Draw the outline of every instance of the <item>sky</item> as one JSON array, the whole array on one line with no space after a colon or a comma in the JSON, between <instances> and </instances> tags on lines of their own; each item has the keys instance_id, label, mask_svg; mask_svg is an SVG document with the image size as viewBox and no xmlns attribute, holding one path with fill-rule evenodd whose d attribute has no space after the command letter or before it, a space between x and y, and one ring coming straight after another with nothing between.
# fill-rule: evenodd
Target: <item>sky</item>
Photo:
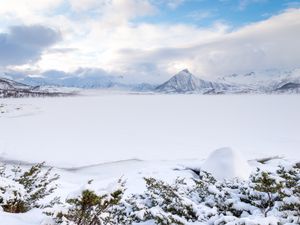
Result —
<instances>
[{"instance_id":1,"label":"sky","mask_svg":"<svg viewBox=\"0 0 300 225\"><path fill-rule=\"evenodd\" d=\"M300 67L300 1L291 0L21 0L0 0L0 69L21 72L29 75L46 73L51 75L51 71L60 71L71 74L75 71L80 71L84 68L94 69L106 74L127 77L133 79L147 81L159 81L178 72L183 69L187 68L197 76L211 77L225 75L233 73L244 73L255 70L278 69L292 69Z\"/></svg>"}]
</instances>

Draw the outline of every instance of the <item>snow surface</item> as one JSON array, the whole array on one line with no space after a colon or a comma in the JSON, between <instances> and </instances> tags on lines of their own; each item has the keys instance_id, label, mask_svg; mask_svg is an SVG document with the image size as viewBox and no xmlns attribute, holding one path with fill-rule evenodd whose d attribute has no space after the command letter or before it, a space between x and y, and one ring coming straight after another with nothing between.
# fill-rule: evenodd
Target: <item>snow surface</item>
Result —
<instances>
[{"instance_id":1,"label":"snow surface","mask_svg":"<svg viewBox=\"0 0 300 225\"><path fill-rule=\"evenodd\" d=\"M255 161L245 162L249 159L280 155L284 155L292 161L300 161L300 122L299 118L300 106L299 95L278 95L274 96L258 95L211 96L191 95L126 95L120 93L96 92L88 92L81 96L73 97L42 98L0 99L0 132L0 161L4 160L10 165L19 164L18 160L29 162L40 162L46 160L47 164L56 166L53 172L60 174L59 187L55 194L64 199L76 194L86 186L89 180L93 180L93 188L98 191L103 191L122 177L126 182L126 197L132 193L142 193L146 187L143 177L154 177L171 183L178 177L192 180L196 175L190 168L197 170L201 168L207 169L220 179L236 176L243 178L257 166L275 170L279 164L290 164L290 160L274 159L263 165ZM0 211L0 225L50 225L50 220L38 208L22 214L11 214ZM244 218L246 224L277 224L276 218ZM232 219L228 216L223 218L230 224ZM228 148L218 149L223 146L230 146L233 150ZM151 221L142 224L152 225ZM242 156L233 151L238 150ZM24 163L22 167L30 167Z\"/></svg>"},{"instance_id":2,"label":"snow surface","mask_svg":"<svg viewBox=\"0 0 300 225\"><path fill-rule=\"evenodd\" d=\"M251 171L250 167L248 163L242 156L239 152L230 148L222 148L216 150L212 152L202 165L201 168L206 171L212 174L215 178L220 180L225 179L237 178L246 179L248 178L251 172Z\"/></svg>"},{"instance_id":3,"label":"snow surface","mask_svg":"<svg viewBox=\"0 0 300 225\"><path fill-rule=\"evenodd\" d=\"M149 95L99 94L95 94L76 97L2 99L0 102L7 110L0 114L0 157L10 159L32 162L40 162L46 160L47 164L63 167L81 166L135 158L148 160L200 159L206 158L212 150L227 146L240 151L246 159L249 159L280 155L296 160L300 160L300 122L299 118L300 106L300 95L277 95L273 96L261 95L208 96L190 95ZM26 106L19 110L14 110L19 106Z\"/></svg>"},{"instance_id":4,"label":"snow surface","mask_svg":"<svg viewBox=\"0 0 300 225\"><path fill-rule=\"evenodd\" d=\"M7 225L41 225L42 221L46 220L45 219L45 215L42 214L41 210L37 209L34 209L26 213L18 214L14 214L2 212L0 212L0 224Z\"/></svg>"}]
</instances>

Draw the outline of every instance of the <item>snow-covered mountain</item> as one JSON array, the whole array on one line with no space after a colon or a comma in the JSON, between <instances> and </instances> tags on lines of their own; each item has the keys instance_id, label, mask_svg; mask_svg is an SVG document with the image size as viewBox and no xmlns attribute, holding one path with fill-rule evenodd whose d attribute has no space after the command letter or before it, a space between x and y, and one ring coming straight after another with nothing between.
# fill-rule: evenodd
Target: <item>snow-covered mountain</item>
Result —
<instances>
[{"instance_id":1,"label":"snow-covered mountain","mask_svg":"<svg viewBox=\"0 0 300 225\"><path fill-rule=\"evenodd\" d=\"M210 94L218 94L259 93L265 94L280 93L300 93L300 69L290 70L269 70L245 73L246 74L232 74L216 78L218 79L207 80L201 79L195 76L186 69L175 75L167 81L156 88L155 91L162 93L187 93Z\"/></svg>"},{"instance_id":2,"label":"snow-covered mountain","mask_svg":"<svg viewBox=\"0 0 300 225\"><path fill-rule=\"evenodd\" d=\"M93 89L112 89L143 92L152 91L157 85L147 83L143 82L136 82L123 77L124 76L110 74L100 69L94 68L80 68L75 71L68 73L66 72L54 70L47 71L40 74L25 74L19 73L12 71L4 72L3 77L27 84L33 86L41 86L64 87L76 88Z\"/></svg>"},{"instance_id":3,"label":"snow-covered mountain","mask_svg":"<svg viewBox=\"0 0 300 225\"><path fill-rule=\"evenodd\" d=\"M80 68L72 73L68 73L61 71L52 70L39 74L32 74L28 75L9 72L5 73L5 76L11 79L34 86L56 86L67 87L88 88L95 88L102 89L111 88L115 86L122 86L121 84L124 77L118 76L113 76L106 74L101 70L92 69L86 68Z\"/></svg>"},{"instance_id":4,"label":"snow-covered mountain","mask_svg":"<svg viewBox=\"0 0 300 225\"><path fill-rule=\"evenodd\" d=\"M300 93L300 69L286 70L272 69L267 70L259 71L253 71L248 73L240 74L232 74L217 78L217 81L227 83L233 85L238 86L242 89L246 89L251 90L258 93Z\"/></svg>"},{"instance_id":5,"label":"snow-covered mountain","mask_svg":"<svg viewBox=\"0 0 300 225\"><path fill-rule=\"evenodd\" d=\"M48 88L37 86L33 86L14 81L14 80L9 79L0 77L0 98L7 97L25 97L32 96L30 97L36 96L34 97L41 96L56 96L69 95L72 93L70 92L65 92L60 90Z\"/></svg>"},{"instance_id":6,"label":"snow-covered mountain","mask_svg":"<svg viewBox=\"0 0 300 225\"><path fill-rule=\"evenodd\" d=\"M24 90L31 90L33 87L32 86L21 83L5 78L0 78L0 90L17 90L15 89Z\"/></svg>"},{"instance_id":7,"label":"snow-covered mountain","mask_svg":"<svg viewBox=\"0 0 300 225\"><path fill-rule=\"evenodd\" d=\"M276 70L276 69L260 71L254 71L246 73L225 75L220 77L208 79L202 79L192 74L186 69L178 73L162 84L141 83L130 81L126 78L122 76L115 76L99 69L87 68L82 68L71 73L67 73L60 71L48 71L41 74L23 74L11 71L3 74L3 78L0 84L0 89L10 90L10 88L15 89L29 90L36 86L40 86L34 91L51 92L55 89L60 89L64 87L73 88L100 89L109 89L138 92L168 93L195 94L233 94L252 93L265 94L288 93L300 93L300 69L288 70Z\"/></svg>"},{"instance_id":8,"label":"snow-covered mountain","mask_svg":"<svg viewBox=\"0 0 300 225\"><path fill-rule=\"evenodd\" d=\"M221 93L234 90L234 86L225 83L209 81L201 79L195 76L188 71L188 69L185 69L175 75L167 81L156 88L155 91L159 92L168 93L199 93L203 94L214 93Z\"/></svg>"}]
</instances>

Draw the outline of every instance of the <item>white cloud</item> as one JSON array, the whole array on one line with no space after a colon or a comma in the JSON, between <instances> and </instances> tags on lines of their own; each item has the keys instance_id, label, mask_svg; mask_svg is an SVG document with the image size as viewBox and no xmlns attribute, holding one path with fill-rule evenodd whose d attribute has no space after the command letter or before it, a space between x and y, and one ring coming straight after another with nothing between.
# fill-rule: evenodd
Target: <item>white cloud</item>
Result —
<instances>
[{"instance_id":1,"label":"white cloud","mask_svg":"<svg viewBox=\"0 0 300 225\"><path fill-rule=\"evenodd\" d=\"M172 9L175 9L186 1L187 0L167 0L167 6Z\"/></svg>"},{"instance_id":2,"label":"white cloud","mask_svg":"<svg viewBox=\"0 0 300 225\"><path fill-rule=\"evenodd\" d=\"M131 19L137 16L141 16L148 15L154 12L155 8L148 0L114 0L68 0L70 5L71 5L71 9L78 13L78 12L82 12L90 10L98 12L94 14L94 16L103 17L101 18L108 17L116 17L117 14L119 18L126 19Z\"/></svg>"},{"instance_id":3,"label":"white cloud","mask_svg":"<svg viewBox=\"0 0 300 225\"><path fill-rule=\"evenodd\" d=\"M264 3L270 0L240 0L239 3L238 8L239 10L243 10L249 6L250 4L257 3Z\"/></svg>"},{"instance_id":4,"label":"white cloud","mask_svg":"<svg viewBox=\"0 0 300 225\"><path fill-rule=\"evenodd\" d=\"M194 20L199 21L203 20L204 19L210 18L214 16L214 12L213 12L210 10L202 11L204 10L196 10L198 11L193 11L186 16Z\"/></svg>"},{"instance_id":5,"label":"white cloud","mask_svg":"<svg viewBox=\"0 0 300 225\"><path fill-rule=\"evenodd\" d=\"M69 0L69 4L71 5L72 10L76 11L76 12L89 10L94 8L100 5L105 5L107 1L103 0Z\"/></svg>"},{"instance_id":6,"label":"white cloud","mask_svg":"<svg viewBox=\"0 0 300 225\"><path fill-rule=\"evenodd\" d=\"M64 41L56 45L56 49L76 49L76 51L45 51L40 60L33 65L27 65L17 66L21 68L31 68L43 70L54 69L69 71L75 70L79 67L95 67L102 68L110 72L127 75L137 75L149 79L166 79L160 77L172 74L186 67L197 74L202 75L217 75L257 69L280 67L300 67L300 9L295 9L286 11L261 22L251 24L233 31L225 24L217 23L208 28L203 28L189 24L178 24L133 22L135 18L154 14L158 12L157 4L153 4L153 0L63 0L47 0L43 1L37 0L24 0L27 4L22 1L10 0L11 4L4 4L0 1L0 17L8 16L16 22L28 24L37 23L59 29L63 35ZM58 14L54 9L65 3L69 1L72 13L68 14ZM46 15L53 13L51 17Z\"/></svg>"},{"instance_id":7,"label":"white cloud","mask_svg":"<svg viewBox=\"0 0 300 225\"><path fill-rule=\"evenodd\" d=\"M21 21L26 23L28 21L37 21L42 18L44 13L57 7L64 1L62 0L21 0L23 1L17 0L0 0L0 14L3 20L4 19Z\"/></svg>"},{"instance_id":8,"label":"white cloud","mask_svg":"<svg viewBox=\"0 0 300 225\"><path fill-rule=\"evenodd\" d=\"M248 72L255 69L284 68L289 68L300 67L300 42L298 41L300 37L300 10L293 9L272 17L265 21L246 26L235 31L229 32L221 32L217 30L213 32L215 35L208 36L206 41L196 36L197 32L185 32L186 38L196 40L197 43L185 42L181 39L177 43L175 48L176 39L169 37L168 40L173 40L175 45L169 45L165 48L162 47L148 50L128 50L124 52L119 52L119 56L114 59L119 63L123 58L123 66L131 69L149 63L153 64L159 73L167 73L171 74L176 72L180 69L187 67L197 74L205 76L224 75L224 74L240 72Z\"/></svg>"}]
</instances>

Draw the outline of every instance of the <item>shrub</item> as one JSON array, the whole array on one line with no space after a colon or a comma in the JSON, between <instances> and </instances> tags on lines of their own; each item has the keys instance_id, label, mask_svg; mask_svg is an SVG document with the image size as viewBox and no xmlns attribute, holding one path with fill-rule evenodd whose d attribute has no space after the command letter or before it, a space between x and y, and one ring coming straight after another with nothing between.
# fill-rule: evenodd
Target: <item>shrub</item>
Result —
<instances>
[{"instance_id":1,"label":"shrub","mask_svg":"<svg viewBox=\"0 0 300 225\"><path fill-rule=\"evenodd\" d=\"M133 195L126 201L131 207L131 216L135 222L139 222L151 220L154 220L156 224L165 225L177 224L181 225L205 219L201 216L206 216L207 209L209 215L211 212L205 206L198 204L199 198L195 192L195 188L194 185L188 185L184 179L177 178L173 184L169 184L163 181L152 178L144 178L146 185L145 193ZM200 210L204 213L200 215Z\"/></svg>"},{"instance_id":2,"label":"shrub","mask_svg":"<svg viewBox=\"0 0 300 225\"><path fill-rule=\"evenodd\" d=\"M288 168L281 166L277 172L277 173L282 180L283 187L281 192L282 198L282 203L279 209L282 213L283 212L285 217L291 222L300 224L300 169L295 165L290 168Z\"/></svg>"},{"instance_id":3,"label":"shrub","mask_svg":"<svg viewBox=\"0 0 300 225\"><path fill-rule=\"evenodd\" d=\"M130 216L134 222L142 222L152 220L157 224L163 225L180 224L189 224L192 222L204 222L208 224L225 224L230 221L234 224L248 224L246 217L253 216L257 219L257 223L250 222L254 224L260 224L260 221L268 221L269 224L277 224L279 220L283 223L299 223L299 180L300 172L294 168L293 170L272 172L258 170L252 174L250 180L241 180L237 179L217 181L208 173L204 171L200 171L200 175L198 179L192 179L193 182L189 183L182 179L178 179L172 184L153 178L145 178L146 186L146 190L141 194L135 194L126 200L130 209ZM282 218L279 210L285 213L285 218ZM272 215L268 215L272 210Z\"/></svg>"},{"instance_id":4,"label":"shrub","mask_svg":"<svg viewBox=\"0 0 300 225\"><path fill-rule=\"evenodd\" d=\"M23 186L15 182L8 178L4 177L0 177L0 205L5 212L18 213L27 211L27 205L25 201L24 196L26 196L26 192Z\"/></svg>"},{"instance_id":5,"label":"shrub","mask_svg":"<svg viewBox=\"0 0 300 225\"><path fill-rule=\"evenodd\" d=\"M41 201L54 192L57 187L56 181L60 178L57 174L51 175L52 168L46 169L48 170L43 170L45 163L39 163L24 171L19 166L12 168L14 169L8 170L4 165L0 170L0 178L2 179L0 183L0 205L4 211L12 213L22 213L27 211L33 208L43 208L52 205L60 199L56 198L49 202L51 203L45 205Z\"/></svg>"},{"instance_id":6,"label":"shrub","mask_svg":"<svg viewBox=\"0 0 300 225\"><path fill-rule=\"evenodd\" d=\"M199 179L194 179L195 184L192 192L190 193L194 196L191 197L197 197L199 202L204 202L211 193L211 188L213 188L217 182L215 178L209 173L205 171L200 171L199 174Z\"/></svg>"},{"instance_id":7,"label":"shrub","mask_svg":"<svg viewBox=\"0 0 300 225\"><path fill-rule=\"evenodd\" d=\"M249 196L248 196L250 203L254 206L262 210L264 216L267 217L268 212L272 210L275 205L276 201L280 201L281 200L280 196L280 192L283 186L281 181L276 174L272 174L271 172L263 171L262 172L259 168L255 174L251 175L251 182L248 187L252 190L249 191Z\"/></svg>"},{"instance_id":8,"label":"shrub","mask_svg":"<svg viewBox=\"0 0 300 225\"><path fill-rule=\"evenodd\" d=\"M63 205L63 209L57 212L51 213L56 223L63 224L89 225L124 224L126 223L125 210L120 204L125 190L125 183L119 179L117 187L112 190L108 192L99 194L94 191L95 190L85 189L81 192L79 196L72 198L67 199L65 204Z\"/></svg>"}]
</instances>

